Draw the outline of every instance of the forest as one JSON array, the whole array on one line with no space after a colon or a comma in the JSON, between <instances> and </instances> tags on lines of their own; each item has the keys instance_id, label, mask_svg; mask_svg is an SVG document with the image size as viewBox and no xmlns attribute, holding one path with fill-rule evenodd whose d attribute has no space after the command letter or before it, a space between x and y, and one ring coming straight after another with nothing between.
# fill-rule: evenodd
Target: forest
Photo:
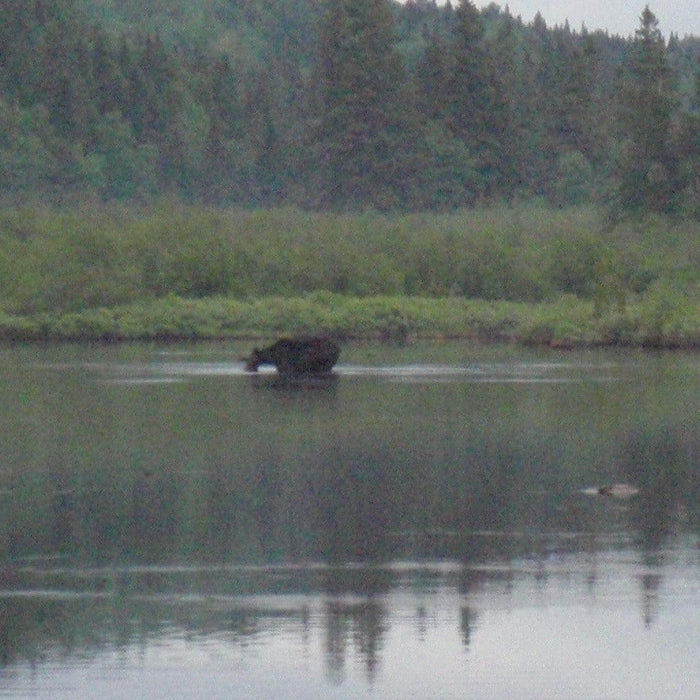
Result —
<instances>
[{"instance_id":1,"label":"forest","mask_svg":"<svg viewBox=\"0 0 700 700\"><path fill-rule=\"evenodd\" d=\"M98 201L149 201L166 196L186 202L250 207L288 205L317 210L427 211L537 198L557 206L596 201L615 214L653 211L694 218L700 217L700 38L662 37L651 9L640 7L640 23L627 38L561 26L548 27L540 15L529 25L494 4L480 11L468 0L438 5L432 0L409 0L404 4L383 0L89 0L0 0L0 198L9 202L33 199L62 203L90 197Z\"/></svg>"},{"instance_id":2,"label":"forest","mask_svg":"<svg viewBox=\"0 0 700 700\"><path fill-rule=\"evenodd\" d=\"M626 38L564 26L548 27L540 15L527 24L494 4L480 11L469 0L439 5L432 0L147 0L0 0L0 340L211 338L322 330L342 336L451 335L569 346L603 344L700 347L700 38L661 35L652 9L640 8L639 26Z\"/></svg>"}]
</instances>

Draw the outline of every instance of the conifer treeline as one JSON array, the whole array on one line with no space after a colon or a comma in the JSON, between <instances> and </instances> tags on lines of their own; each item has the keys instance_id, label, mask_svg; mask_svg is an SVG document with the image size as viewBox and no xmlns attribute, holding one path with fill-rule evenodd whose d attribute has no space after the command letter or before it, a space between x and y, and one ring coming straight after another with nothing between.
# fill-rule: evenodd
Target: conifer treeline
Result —
<instances>
[{"instance_id":1,"label":"conifer treeline","mask_svg":"<svg viewBox=\"0 0 700 700\"><path fill-rule=\"evenodd\" d=\"M0 196L7 199L35 196L57 199L88 195L107 200L144 200L167 195L198 202L250 205L292 204L324 209L443 209L493 201L541 197L558 204L601 201L618 213L630 210L667 212L700 218L700 40L661 37L653 10L643 7L637 32L629 38L547 26L539 15L528 25L493 4L481 12L469 1L439 6L432 0L411 0L402 5L386 0L203 0L199 3L113 0L0 0Z\"/></svg>"}]
</instances>

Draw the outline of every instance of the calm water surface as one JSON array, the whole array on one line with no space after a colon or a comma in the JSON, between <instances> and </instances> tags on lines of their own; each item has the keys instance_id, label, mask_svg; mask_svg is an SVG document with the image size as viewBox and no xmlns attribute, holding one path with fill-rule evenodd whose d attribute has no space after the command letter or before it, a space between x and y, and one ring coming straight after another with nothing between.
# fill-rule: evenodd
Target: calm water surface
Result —
<instances>
[{"instance_id":1,"label":"calm water surface","mask_svg":"<svg viewBox=\"0 0 700 700\"><path fill-rule=\"evenodd\" d=\"M284 384L273 374L245 375L240 359L250 344L87 347L4 347L0 357L0 698L567 698L694 699L700 694L700 357L696 355L590 351L565 354L453 343L408 346L346 345L334 379ZM627 500L588 495L585 490L612 482L632 484L640 493Z\"/></svg>"}]
</instances>

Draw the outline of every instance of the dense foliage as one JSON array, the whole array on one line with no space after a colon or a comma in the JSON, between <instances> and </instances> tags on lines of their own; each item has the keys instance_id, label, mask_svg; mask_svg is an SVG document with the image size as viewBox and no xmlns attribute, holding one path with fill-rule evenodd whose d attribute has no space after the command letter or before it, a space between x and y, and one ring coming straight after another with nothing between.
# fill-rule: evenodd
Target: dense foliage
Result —
<instances>
[{"instance_id":1,"label":"dense foliage","mask_svg":"<svg viewBox=\"0 0 700 700\"><path fill-rule=\"evenodd\" d=\"M156 207L88 206L64 213L49 209L4 209L0 214L0 338L201 338L325 330L340 335L402 337L407 334L473 336L562 345L581 343L644 344L687 347L700 345L700 224L676 223L658 216L601 229L599 212L590 206L556 210L528 206L465 210L456 213L403 215L315 213L286 208L250 211L184 206L167 202Z\"/></svg>"},{"instance_id":2,"label":"dense foliage","mask_svg":"<svg viewBox=\"0 0 700 700\"><path fill-rule=\"evenodd\" d=\"M526 207L463 211L455 214L405 215L306 213L291 209L248 211L193 208L167 202L149 209L114 207L98 209L92 205L69 212L37 209L0 210L0 307L15 314L89 308L173 295L195 298L220 295L242 298L303 295L319 291L356 296L397 295L432 297L461 296L480 299L541 302L566 294L616 304L660 286L696 297L700 264L700 224L671 224L665 219L623 223L601 233L599 213L589 206L556 211L535 207Z\"/></svg>"},{"instance_id":3,"label":"dense foliage","mask_svg":"<svg viewBox=\"0 0 700 700\"><path fill-rule=\"evenodd\" d=\"M0 0L0 338L77 338L209 337L320 328L343 335L470 334L559 344L607 342L689 347L699 345L700 229L700 39L661 36L652 10L643 9L638 30L630 39L546 25L539 15L528 25L493 4L481 12L469 1L438 6L433 0L199 0Z\"/></svg>"},{"instance_id":4,"label":"dense foliage","mask_svg":"<svg viewBox=\"0 0 700 700\"><path fill-rule=\"evenodd\" d=\"M638 30L631 39L546 25L540 16L527 25L494 4L480 12L468 1L439 6L431 0L410 0L403 5L385 0L201 0L195 3L185 0L0 0L0 194L6 199L146 201L166 195L187 201L250 206L287 204L326 209L443 209L542 196L556 205L603 201L614 215L634 210L700 216L700 88L697 38L660 37L654 13L643 9Z\"/></svg>"}]
</instances>

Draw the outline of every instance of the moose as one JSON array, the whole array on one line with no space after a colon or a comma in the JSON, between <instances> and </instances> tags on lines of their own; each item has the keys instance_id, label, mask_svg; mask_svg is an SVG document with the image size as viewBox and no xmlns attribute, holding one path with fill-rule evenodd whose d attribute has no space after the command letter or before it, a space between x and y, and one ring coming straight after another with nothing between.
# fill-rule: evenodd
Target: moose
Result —
<instances>
[{"instance_id":1,"label":"moose","mask_svg":"<svg viewBox=\"0 0 700 700\"><path fill-rule=\"evenodd\" d=\"M331 372L340 354L340 348L336 342L325 336L282 337L269 347L262 349L255 348L246 362L245 369L251 372L256 372L260 365L267 364L274 365L280 375L293 376L316 374L323 374Z\"/></svg>"}]
</instances>

